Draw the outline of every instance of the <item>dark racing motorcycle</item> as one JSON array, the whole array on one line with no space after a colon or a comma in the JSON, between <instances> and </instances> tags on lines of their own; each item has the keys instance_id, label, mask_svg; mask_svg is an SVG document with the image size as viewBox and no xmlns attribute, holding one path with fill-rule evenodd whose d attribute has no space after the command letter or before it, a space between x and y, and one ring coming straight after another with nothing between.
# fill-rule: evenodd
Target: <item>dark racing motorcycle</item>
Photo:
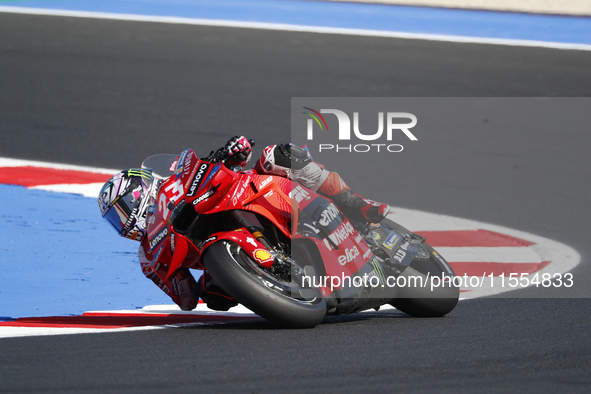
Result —
<instances>
[{"instance_id":1,"label":"dark racing motorcycle","mask_svg":"<svg viewBox=\"0 0 591 394\"><path fill-rule=\"evenodd\" d=\"M147 220L148 237L155 262L168 265L168 278L172 278L181 267L205 270L230 297L262 317L283 326L297 328L313 327L321 323L326 315L348 314L389 304L412 316L431 317L442 316L452 311L458 302L459 288L452 284L453 271L444 259L418 235L387 219L379 224L356 223L346 218L333 202L293 181L282 177L257 174L254 170L234 172L225 166L220 151L205 160L199 159L189 148L180 155L156 155L145 160L141 167L150 169L159 181L158 190Z\"/></svg>"}]
</instances>

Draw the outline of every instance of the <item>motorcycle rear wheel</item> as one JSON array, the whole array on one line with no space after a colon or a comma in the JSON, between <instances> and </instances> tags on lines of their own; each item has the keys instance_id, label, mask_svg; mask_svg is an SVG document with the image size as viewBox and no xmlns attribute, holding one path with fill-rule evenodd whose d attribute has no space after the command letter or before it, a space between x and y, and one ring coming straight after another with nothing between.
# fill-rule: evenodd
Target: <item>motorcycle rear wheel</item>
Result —
<instances>
[{"instance_id":1,"label":"motorcycle rear wheel","mask_svg":"<svg viewBox=\"0 0 591 394\"><path fill-rule=\"evenodd\" d=\"M293 297L292 292L297 293L296 289L290 288L288 283L266 271L246 253L242 252L240 246L232 242L224 240L215 243L208 247L202 257L202 261L210 274L227 294L260 316L279 325L290 328L312 328L321 323L326 313L326 303L320 292L316 288L314 295L311 299L302 299Z\"/></svg>"}]
</instances>

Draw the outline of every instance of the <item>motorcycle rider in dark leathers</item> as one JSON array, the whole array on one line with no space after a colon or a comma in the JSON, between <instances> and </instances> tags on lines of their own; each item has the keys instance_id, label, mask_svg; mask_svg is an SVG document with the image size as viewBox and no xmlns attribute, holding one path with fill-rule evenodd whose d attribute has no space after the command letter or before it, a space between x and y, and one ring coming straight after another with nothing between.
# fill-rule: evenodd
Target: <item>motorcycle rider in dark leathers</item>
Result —
<instances>
[{"instance_id":1,"label":"motorcycle rider in dark leathers","mask_svg":"<svg viewBox=\"0 0 591 394\"><path fill-rule=\"evenodd\" d=\"M196 282L188 268L181 268L171 280L166 281L168 268L161 264L154 266L146 231L150 196L155 196L157 186L148 170L130 169L117 174L105 183L99 194L98 202L103 217L118 231L121 236L141 242L138 252L142 272L167 294L183 310L187 311L195 308L200 297L213 310L227 310L237 304L218 286L207 272ZM277 175L296 181L308 188L332 200L346 216L355 221L377 223L384 219L390 210L387 205L366 200L352 191L337 173L326 170L323 166L313 161L308 153L299 146L289 143L282 145L272 145L265 148L253 168L259 174ZM215 162L223 161L225 166L235 171L240 171L247 165L252 155L252 146L255 142L242 136L235 136L228 141L223 148L211 153L204 161Z\"/></svg>"}]
</instances>

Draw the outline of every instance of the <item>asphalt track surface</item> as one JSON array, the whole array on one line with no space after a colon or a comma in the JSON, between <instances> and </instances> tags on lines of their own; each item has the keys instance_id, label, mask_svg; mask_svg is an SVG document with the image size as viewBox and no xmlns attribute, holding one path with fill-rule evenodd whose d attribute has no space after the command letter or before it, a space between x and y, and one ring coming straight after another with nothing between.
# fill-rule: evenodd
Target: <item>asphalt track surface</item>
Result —
<instances>
[{"instance_id":1,"label":"asphalt track surface","mask_svg":"<svg viewBox=\"0 0 591 394\"><path fill-rule=\"evenodd\" d=\"M319 96L525 97L530 96L587 97L591 91L591 52L344 36L55 17L0 14L0 156L114 168L136 167L144 157L157 152L178 152L191 145L202 155L237 133L253 136L260 146L289 139L290 97ZM591 386L590 292L583 284L570 292L558 291L556 297L565 295L576 298L485 299L462 302L448 317L437 319L412 319L397 312L330 318L314 330L283 330L262 321L202 327L134 332L2 339L0 349L0 392L346 392L588 392ZM576 249L583 258L573 277L582 283L589 283L589 231L588 131L574 127L540 135L534 125L518 135L498 134L474 138L465 130L448 130L413 156L395 160L392 166L419 174L423 182L404 182L391 204L499 224L558 240ZM372 182L355 181L360 174L347 176L366 196L384 197Z\"/></svg>"}]
</instances>

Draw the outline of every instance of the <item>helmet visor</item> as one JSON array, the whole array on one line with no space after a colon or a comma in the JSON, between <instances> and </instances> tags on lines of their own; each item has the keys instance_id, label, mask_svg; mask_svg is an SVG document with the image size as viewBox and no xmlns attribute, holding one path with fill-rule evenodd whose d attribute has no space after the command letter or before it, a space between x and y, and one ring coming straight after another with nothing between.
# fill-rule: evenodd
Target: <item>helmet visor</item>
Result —
<instances>
[{"instance_id":1,"label":"helmet visor","mask_svg":"<svg viewBox=\"0 0 591 394\"><path fill-rule=\"evenodd\" d=\"M138 210L144 191L143 186L143 182L137 179L127 188L128 192L120 196L113 202L111 207L107 212L104 217L115 229L121 236L127 233L137 220Z\"/></svg>"}]
</instances>

